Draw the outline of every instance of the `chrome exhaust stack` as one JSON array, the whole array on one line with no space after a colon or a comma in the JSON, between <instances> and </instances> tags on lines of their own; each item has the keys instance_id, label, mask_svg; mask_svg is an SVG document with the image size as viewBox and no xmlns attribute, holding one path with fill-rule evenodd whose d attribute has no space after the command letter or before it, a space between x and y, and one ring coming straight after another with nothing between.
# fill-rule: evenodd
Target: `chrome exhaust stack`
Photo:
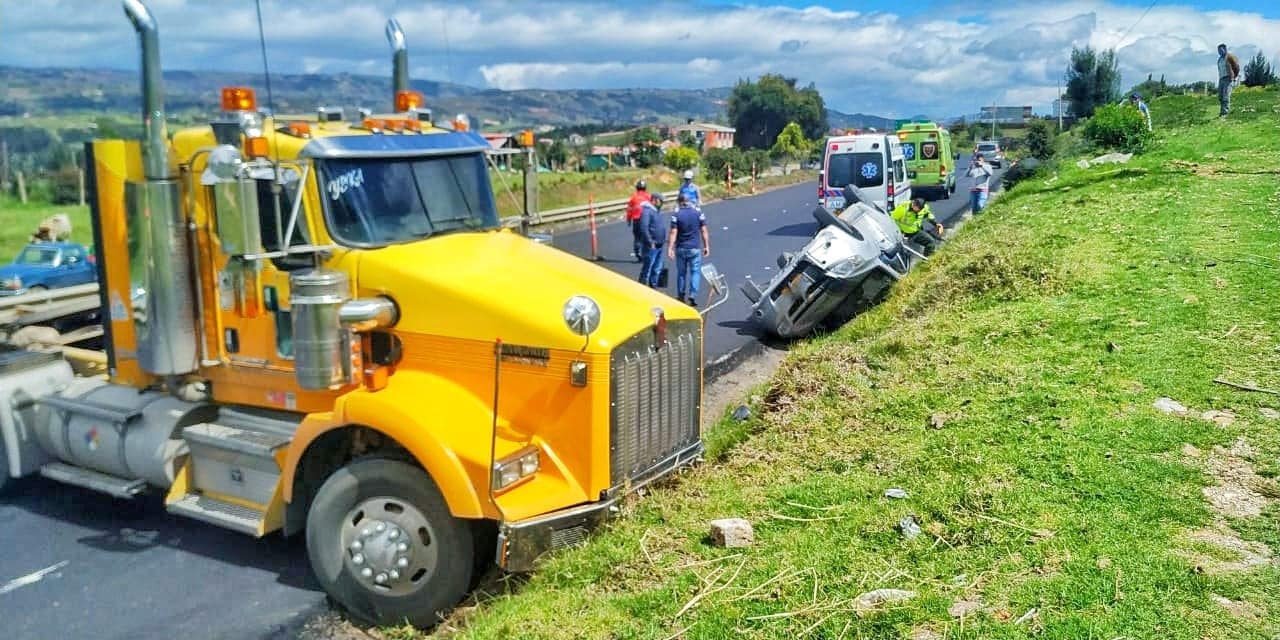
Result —
<instances>
[{"instance_id":1,"label":"chrome exhaust stack","mask_svg":"<svg viewBox=\"0 0 1280 640\"><path fill-rule=\"evenodd\" d=\"M163 104L163 84L157 23L149 8L140 0L123 0L123 9L138 34L141 57L141 82L144 137L142 148L145 182L127 182L125 195L129 244L130 293L137 359L142 369L152 374L165 376L191 373L197 369L197 340L192 310L195 306L190 249L187 242L178 180L172 171Z\"/></svg>"},{"instance_id":2,"label":"chrome exhaust stack","mask_svg":"<svg viewBox=\"0 0 1280 640\"><path fill-rule=\"evenodd\" d=\"M388 19L386 27L386 36L393 52L392 62L393 64L392 85L393 109L396 94L410 89L407 46L404 32L396 19Z\"/></svg>"}]
</instances>

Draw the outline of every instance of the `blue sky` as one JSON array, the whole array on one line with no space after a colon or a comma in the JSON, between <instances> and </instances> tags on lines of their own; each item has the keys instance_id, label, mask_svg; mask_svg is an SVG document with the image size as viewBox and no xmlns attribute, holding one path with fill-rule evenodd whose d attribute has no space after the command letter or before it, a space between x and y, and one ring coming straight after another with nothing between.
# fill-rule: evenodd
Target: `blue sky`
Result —
<instances>
[{"instance_id":1,"label":"blue sky","mask_svg":"<svg viewBox=\"0 0 1280 640\"><path fill-rule=\"evenodd\" d=\"M707 88L774 71L817 86L833 109L890 116L925 115L940 117L975 112L980 104L1029 105L1048 112L1073 46L1117 47L1126 88L1152 74L1177 83L1213 79L1216 42L1227 41L1242 59L1261 51L1280 63L1280 0L1159 2L1144 16L1150 0L1086 0L951 2L802 2L795 0L732 2L657 0L649 3L572 0L442 2L413 0L262 0L273 72L388 74L388 55L382 29L387 17L397 16L408 34L412 76L501 89L620 88L636 87ZM37 10L18 0L0 0L0 65L136 68L138 58L131 29L114 0L43 0ZM166 69L257 71L260 66L251 0L150 0L161 27L161 46Z\"/></svg>"}]
</instances>

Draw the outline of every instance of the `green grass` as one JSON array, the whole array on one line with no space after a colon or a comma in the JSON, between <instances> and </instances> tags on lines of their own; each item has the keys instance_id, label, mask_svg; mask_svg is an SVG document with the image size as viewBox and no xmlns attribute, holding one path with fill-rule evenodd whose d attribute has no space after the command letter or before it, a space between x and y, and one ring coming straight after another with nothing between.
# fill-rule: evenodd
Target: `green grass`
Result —
<instances>
[{"instance_id":1,"label":"green grass","mask_svg":"<svg viewBox=\"0 0 1280 640\"><path fill-rule=\"evenodd\" d=\"M1280 631L1280 570L1274 565L1224 575L1196 571L1193 554L1231 561L1233 552L1186 537L1220 518L1242 538L1280 546L1280 511L1274 502L1256 519L1217 517L1201 492L1215 480L1180 457L1186 442L1204 451L1244 438L1258 451L1257 466L1274 498L1280 435L1257 411L1280 400L1215 385L1215 375L1280 389L1277 208L1280 155L1275 93L1241 93L1231 121L1216 121L1211 101L1152 103L1159 139L1153 150L1124 166L1079 170L1067 158L1056 176L1024 181L972 223L932 261L906 279L885 304L835 333L796 345L744 426L723 422L711 432L709 462L626 506L623 517L579 549L553 555L527 580L510 580L436 633L466 638L903 638L926 627L943 638L1168 639L1272 638ZM756 545L744 551L716 549L706 542L708 520L734 515L755 523ZM1231 427L1157 413L1151 402L1167 395L1199 410L1232 409L1239 417ZM914 590L918 598L859 616L850 600L882 586ZM1211 598L1214 594L1251 603L1258 615L1235 619ZM985 609L960 621L947 614L953 601L980 598ZM904 540L894 526L913 514L926 533ZM906 501L882 498L888 487L906 488ZM394 629L389 637L419 637L408 629ZM1174 116L1187 119L1185 126L1162 125Z\"/></svg>"},{"instance_id":2,"label":"green grass","mask_svg":"<svg viewBox=\"0 0 1280 640\"><path fill-rule=\"evenodd\" d=\"M54 205L31 202L22 205L17 199L0 196L0 263L6 263L11 260L21 248L25 246L41 221L48 217L57 213L67 213L72 224L72 240L90 246L93 242L88 208L75 205Z\"/></svg>"}]
</instances>

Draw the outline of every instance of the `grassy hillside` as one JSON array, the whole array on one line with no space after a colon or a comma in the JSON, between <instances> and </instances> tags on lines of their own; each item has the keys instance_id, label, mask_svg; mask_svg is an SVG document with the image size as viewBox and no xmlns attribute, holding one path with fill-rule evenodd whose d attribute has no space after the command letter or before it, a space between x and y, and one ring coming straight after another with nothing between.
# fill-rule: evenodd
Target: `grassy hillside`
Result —
<instances>
[{"instance_id":1,"label":"grassy hillside","mask_svg":"<svg viewBox=\"0 0 1280 640\"><path fill-rule=\"evenodd\" d=\"M1215 377L1280 389L1277 187L1280 159L1276 92L1238 92L1234 117L1218 122L1212 101L1178 96L1151 104L1159 138L1154 150L1128 164L1078 169L1068 160L1057 174L1018 185L898 288L887 303L834 334L797 345L775 378L755 399L755 417L744 423L723 422L710 433L709 463L625 507L624 517L578 550L556 554L526 581L507 580L437 632L467 638L916 638L1196 639L1269 638L1280 632L1280 576L1273 550L1280 550L1280 447L1278 397L1214 384ZM744 516L756 525L756 545L744 550L715 549L706 542L709 519ZM859 596L880 588L909 590L915 597L879 606L859 604ZM1152 405L1166 396L1192 409L1186 417L1162 413ZM909 516L921 534L909 540L898 528ZM883 497L892 486L907 490L905 500ZM404 629L386 631L391 637L414 637Z\"/></svg>"}]
</instances>

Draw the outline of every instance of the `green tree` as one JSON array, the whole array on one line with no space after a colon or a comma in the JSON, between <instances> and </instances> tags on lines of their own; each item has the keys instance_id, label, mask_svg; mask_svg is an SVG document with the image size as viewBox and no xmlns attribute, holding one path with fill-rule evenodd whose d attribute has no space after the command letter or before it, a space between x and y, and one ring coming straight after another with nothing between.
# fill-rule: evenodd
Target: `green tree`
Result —
<instances>
[{"instance_id":1,"label":"green tree","mask_svg":"<svg viewBox=\"0 0 1280 640\"><path fill-rule=\"evenodd\" d=\"M1025 141L1028 151L1031 156L1041 160L1047 160L1053 155L1054 128L1047 121L1038 119L1032 122L1028 127Z\"/></svg>"},{"instance_id":2,"label":"green tree","mask_svg":"<svg viewBox=\"0 0 1280 640\"><path fill-rule=\"evenodd\" d=\"M685 130L686 131L681 131L677 137L677 140L682 147L684 147L696 149L700 147L699 143L695 135L691 131Z\"/></svg>"},{"instance_id":3,"label":"green tree","mask_svg":"<svg viewBox=\"0 0 1280 640\"><path fill-rule=\"evenodd\" d=\"M567 145L563 139L555 139L545 153L548 164L554 169L563 169L567 163L569 158L569 150Z\"/></svg>"},{"instance_id":4,"label":"green tree","mask_svg":"<svg viewBox=\"0 0 1280 640\"><path fill-rule=\"evenodd\" d=\"M1277 76L1272 66L1260 50L1245 66L1243 70L1244 79L1243 84L1249 87L1264 87L1277 82Z\"/></svg>"},{"instance_id":5,"label":"green tree","mask_svg":"<svg viewBox=\"0 0 1280 640\"><path fill-rule=\"evenodd\" d=\"M793 122L798 124L805 138L814 139L822 137L828 129L825 104L820 94L812 84L802 89L796 89L796 79L774 74L764 74L757 82L739 81L732 91L727 104L728 120L737 131L735 137L737 144L745 148L758 149L768 149L787 124Z\"/></svg>"},{"instance_id":6,"label":"green tree","mask_svg":"<svg viewBox=\"0 0 1280 640\"><path fill-rule=\"evenodd\" d=\"M729 148L718 148L708 150L703 157L704 168L709 175L719 178L727 175L728 168L732 166L735 176L749 175L750 165L745 153L741 149L734 147Z\"/></svg>"},{"instance_id":7,"label":"green tree","mask_svg":"<svg viewBox=\"0 0 1280 640\"><path fill-rule=\"evenodd\" d=\"M1065 93L1070 102L1071 112L1078 117L1090 117L1099 106L1116 103L1120 97L1120 83L1121 79L1114 48L1099 52L1087 46L1082 49L1073 48L1066 76L1067 80Z\"/></svg>"},{"instance_id":8,"label":"green tree","mask_svg":"<svg viewBox=\"0 0 1280 640\"><path fill-rule=\"evenodd\" d=\"M693 168L698 165L699 157L698 153L694 148L680 146L673 148L667 151L664 158L664 164L669 168L676 171L682 171Z\"/></svg>"},{"instance_id":9,"label":"green tree","mask_svg":"<svg viewBox=\"0 0 1280 640\"><path fill-rule=\"evenodd\" d=\"M787 171L787 160L793 160L797 162L808 155L813 143L807 139L799 124L795 122L789 122L778 135L770 151L774 156L783 160L783 174Z\"/></svg>"},{"instance_id":10,"label":"green tree","mask_svg":"<svg viewBox=\"0 0 1280 640\"><path fill-rule=\"evenodd\" d=\"M636 149L633 155L639 168L647 168L656 165L661 161L661 151L659 145L662 139L654 128L645 126L630 132L627 137L628 144L634 145Z\"/></svg>"}]
</instances>

